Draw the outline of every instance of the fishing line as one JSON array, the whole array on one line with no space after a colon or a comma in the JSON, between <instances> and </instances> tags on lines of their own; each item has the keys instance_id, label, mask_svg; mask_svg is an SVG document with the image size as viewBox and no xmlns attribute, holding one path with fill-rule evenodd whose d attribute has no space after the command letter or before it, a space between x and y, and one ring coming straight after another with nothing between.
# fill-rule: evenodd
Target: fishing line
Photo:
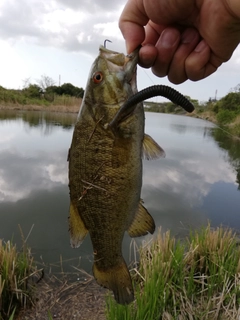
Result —
<instances>
[{"instance_id":1,"label":"fishing line","mask_svg":"<svg viewBox=\"0 0 240 320\"><path fill-rule=\"evenodd\" d=\"M221 127L217 124L209 120L202 118L198 116L199 119L211 122L218 128L230 136L235 139L240 140L240 138L232 134L226 130Z\"/></svg>"},{"instance_id":2,"label":"fishing line","mask_svg":"<svg viewBox=\"0 0 240 320\"><path fill-rule=\"evenodd\" d=\"M144 72L150 80L154 86L156 84L152 79L148 73L144 68L139 69L144 71Z\"/></svg>"}]
</instances>

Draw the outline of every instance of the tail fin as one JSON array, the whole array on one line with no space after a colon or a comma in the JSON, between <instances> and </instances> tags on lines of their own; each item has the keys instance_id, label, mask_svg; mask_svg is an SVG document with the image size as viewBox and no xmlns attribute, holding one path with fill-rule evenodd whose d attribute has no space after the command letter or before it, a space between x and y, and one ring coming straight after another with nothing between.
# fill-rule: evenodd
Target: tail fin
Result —
<instances>
[{"instance_id":1,"label":"tail fin","mask_svg":"<svg viewBox=\"0 0 240 320\"><path fill-rule=\"evenodd\" d=\"M134 300L134 295L131 278L128 269L123 258L121 263L113 267L109 268L105 270L100 270L94 262L93 269L93 273L96 280L98 284L109 289L113 291L115 300L120 304L128 304Z\"/></svg>"}]
</instances>

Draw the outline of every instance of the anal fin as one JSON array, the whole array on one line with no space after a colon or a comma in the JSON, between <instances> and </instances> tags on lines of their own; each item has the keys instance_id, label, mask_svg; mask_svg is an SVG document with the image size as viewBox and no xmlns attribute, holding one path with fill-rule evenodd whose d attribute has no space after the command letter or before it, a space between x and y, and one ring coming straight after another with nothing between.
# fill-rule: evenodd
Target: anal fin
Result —
<instances>
[{"instance_id":1,"label":"anal fin","mask_svg":"<svg viewBox=\"0 0 240 320\"><path fill-rule=\"evenodd\" d=\"M148 160L157 159L161 157L165 157L165 152L157 143L152 137L146 134L144 136L142 154L142 158Z\"/></svg>"},{"instance_id":2,"label":"anal fin","mask_svg":"<svg viewBox=\"0 0 240 320\"><path fill-rule=\"evenodd\" d=\"M77 207L71 202L70 205L69 222L70 242L71 246L74 248L75 248L79 247L82 242L87 234L88 232L79 214Z\"/></svg>"},{"instance_id":3,"label":"anal fin","mask_svg":"<svg viewBox=\"0 0 240 320\"><path fill-rule=\"evenodd\" d=\"M141 199L138 206L138 209L136 213L133 221L130 226L128 230L128 233L130 237L137 237L145 235L149 233L153 234L155 230L155 223L152 217L144 206L142 205L143 201Z\"/></svg>"}]
</instances>

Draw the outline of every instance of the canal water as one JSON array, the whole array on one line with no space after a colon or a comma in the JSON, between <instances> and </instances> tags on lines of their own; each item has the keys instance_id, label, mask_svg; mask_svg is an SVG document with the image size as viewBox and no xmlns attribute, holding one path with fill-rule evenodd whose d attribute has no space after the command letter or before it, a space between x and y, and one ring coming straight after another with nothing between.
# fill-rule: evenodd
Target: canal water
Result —
<instances>
[{"instance_id":1,"label":"canal water","mask_svg":"<svg viewBox=\"0 0 240 320\"><path fill-rule=\"evenodd\" d=\"M69 194L68 187L68 169L67 156L77 115L71 114L37 112L1 111L0 113L0 237L6 241L11 240L21 248L24 239L31 248L36 261L50 270L63 270L69 272L74 271L76 267L90 272L93 259L91 242L88 235L79 249L72 249L69 244L68 223ZM143 160L143 180L142 197L146 207L155 220L157 228L161 227L161 231L171 230L172 235L181 238L187 235L190 229L198 228L210 222L213 227L221 225L233 228L238 232L240 228L240 142L231 138L228 134L209 122L185 116L172 115L153 113L146 113L146 133L150 134L161 146L166 151L166 158L151 161ZM129 261L130 238L126 236L123 242L124 257ZM150 236L138 238L137 245L149 240Z\"/></svg>"}]
</instances>

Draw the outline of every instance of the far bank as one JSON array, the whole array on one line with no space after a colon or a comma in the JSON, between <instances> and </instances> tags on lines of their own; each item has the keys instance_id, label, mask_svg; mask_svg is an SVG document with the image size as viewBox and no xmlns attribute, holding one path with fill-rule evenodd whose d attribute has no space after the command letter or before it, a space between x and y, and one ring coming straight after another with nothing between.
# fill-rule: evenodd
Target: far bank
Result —
<instances>
[{"instance_id":1,"label":"far bank","mask_svg":"<svg viewBox=\"0 0 240 320\"><path fill-rule=\"evenodd\" d=\"M78 113L79 110L81 105L82 99L80 98L73 104L51 104L47 105L29 104L25 104L11 103L7 104L0 102L0 110L14 110L33 111L42 111L57 112L74 113Z\"/></svg>"}]
</instances>

